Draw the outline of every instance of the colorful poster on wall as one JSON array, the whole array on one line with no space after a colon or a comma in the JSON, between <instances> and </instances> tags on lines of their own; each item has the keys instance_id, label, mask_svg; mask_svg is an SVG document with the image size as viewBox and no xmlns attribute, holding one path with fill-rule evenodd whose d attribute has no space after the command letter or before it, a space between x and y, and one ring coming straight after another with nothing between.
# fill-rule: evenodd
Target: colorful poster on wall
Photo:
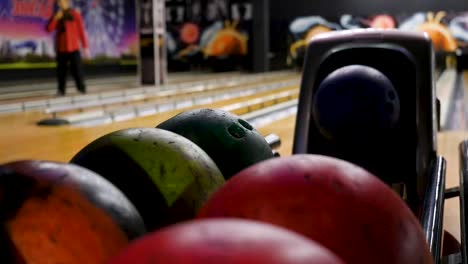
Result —
<instances>
[{"instance_id":1,"label":"colorful poster on wall","mask_svg":"<svg viewBox=\"0 0 468 264\"><path fill-rule=\"evenodd\" d=\"M15 68L31 68L54 67L54 35L45 30L46 24L57 8L54 0L0 0L0 68L4 69ZM73 7L79 10L84 20L91 56L91 60L87 63L128 63L135 64L136 60L138 37L136 33L135 8L135 1L117 0L71 0Z\"/></svg>"},{"instance_id":2,"label":"colorful poster on wall","mask_svg":"<svg viewBox=\"0 0 468 264\"><path fill-rule=\"evenodd\" d=\"M349 14L345 14L340 17L338 21L328 20L325 18L318 16L301 17L296 19L290 24L289 29L291 36L289 50L288 64L302 65L302 61L307 43L313 38L320 33L329 31L362 28L381 28L425 32L429 35L433 43L434 49L439 52L452 52L459 48L468 47L468 12L450 12L441 11L437 12L419 12L412 14L405 14L393 15L385 13L367 16L358 16Z\"/></svg>"},{"instance_id":3,"label":"colorful poster on wall","mask_svg":"<svg viewBox=\"0 0 468 264\"><path fill-rule=\"evenodd\" d=\"M248 41L251 27L252 13L252 3L246 0L242 1L216 0L195 0L191 1L179 0L167 0L166 5L167 39L168 58L172 63L203 64L208 58L223 58L235 56L246 56L248 53Z\"/></svg>"}]
</instances>

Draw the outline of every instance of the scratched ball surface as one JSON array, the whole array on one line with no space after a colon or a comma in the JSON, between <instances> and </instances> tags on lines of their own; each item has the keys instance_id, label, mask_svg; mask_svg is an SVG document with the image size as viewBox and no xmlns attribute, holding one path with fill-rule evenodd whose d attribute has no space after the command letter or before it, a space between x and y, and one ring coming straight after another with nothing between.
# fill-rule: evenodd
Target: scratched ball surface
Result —
<instances>
[{"instance_id":1,"label":"scratched ball surface","mask_svg":"<svg viewBox=\"0 0 468 264\"><path fill-rule=\"evenodd\" d=\"M184 220L193 218L206 199L224 183L224 178L216 165L208 155L199 147L187 139L169 131L155 128L132 128L112 132L97 139L85 147L72 158L71 162L87 168L98 173L107 179L120 189L137 208L149 230L154 230Z\"/></svg>"},{"instance_id":2,"label":"scratched ball surface","mask_svg":"<svg viewBox=\"0 0 468 264\"><path fill-rule=\"evenodd\" d=\"M265 222L284 227L306 236L329 249L349 264L386 264L405 263L432 264L432 257L419 221L406 204L393 190L371 173L349 162L330 157L310 154L300 154L263 161L242 171L231 179L208 200L200 211L198 217L201 219L231 217Z\"/></svg>"},{"instance_id":3,"label":"scratched ball surface","mask_svg":"<svg viewBox=\"0 0 468 264\"><path fill-rule=\"evenodd\" d=\"M272 158L273 154L272 150L263 136L249 123L238 116L229 112L218 109L196 109L183 112L158 125L157 128L164 129L176 133L189 139L203 149L215 162L226 179L230 178L241 170L261 161Z\"/></svg>"}]
</instances>

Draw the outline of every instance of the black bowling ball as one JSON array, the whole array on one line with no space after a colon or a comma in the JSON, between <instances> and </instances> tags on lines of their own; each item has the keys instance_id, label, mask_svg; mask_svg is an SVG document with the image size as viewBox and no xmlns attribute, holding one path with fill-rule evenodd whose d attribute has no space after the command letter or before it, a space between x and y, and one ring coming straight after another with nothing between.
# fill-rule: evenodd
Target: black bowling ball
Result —
<instances>
[{"instance_id":1,"label":"black bowling ball","mask_svg":"<svg viewBox=\"0 0 468 264\"><path fill-rule=\"evenodd\" d=\"M398 95L391 81L383 74L379 71L371 67L360 65L350 65L337 69L326 76L320 84L313 100L313 107L312 112L317 126L322 134L329 139L339 141L360 140L358 139L367 140L387 131L394 127L398 122L400 111L400 104Z\"/></svg>"}]
</instances>

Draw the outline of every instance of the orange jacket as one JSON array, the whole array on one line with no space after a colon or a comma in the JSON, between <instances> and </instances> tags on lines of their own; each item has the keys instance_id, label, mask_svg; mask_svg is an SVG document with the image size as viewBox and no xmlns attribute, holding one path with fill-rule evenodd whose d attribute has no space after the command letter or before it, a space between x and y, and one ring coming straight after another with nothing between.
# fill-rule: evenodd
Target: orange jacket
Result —
<instances>
[{"instance_id":1,"label":"orange jacket","mask_svg":"<svg viewBox=\"0 0 468 264\"><path fill-rule=\"evenodd\" d=\"M51 32L55 30L57 31L56 36L56 50L59 52L72 52L76 51L80 49L80 41L83 48L88 48L88 43L84 28L82 16L75 10L71 9L69 10L71 17L74 19L64 20L62 16L63 22L59 20L54 17L52 17L47 26L47 31Z\"/></svg>"}]
</instances>

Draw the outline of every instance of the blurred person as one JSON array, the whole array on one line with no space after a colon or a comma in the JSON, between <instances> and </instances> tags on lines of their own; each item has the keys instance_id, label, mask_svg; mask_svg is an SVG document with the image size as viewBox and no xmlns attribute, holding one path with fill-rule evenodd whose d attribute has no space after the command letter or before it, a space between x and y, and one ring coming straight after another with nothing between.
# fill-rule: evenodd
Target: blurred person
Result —
<instances>
[{"instance_id":1,"label":"blurred person","mask_svg":"<svg viewBox=\"0 0 468 264\"><path fill-rule=\"evenodd\" d=\"M47 31L49 32L56 31L55 40L55 44L57 67L58 90L57 95L62 96L66 94L66 83L68 68L68 64L70 64L71 73L74 78L78 91L82 93L86 93L86 86L84 81L80 49L83 47L85 58L90 58L87 38L82 17L79 12L70 6L70 0L57 0L57 4L59 8L55 14L51 18L47 26Z\"/></svg>"}]
</instances>

